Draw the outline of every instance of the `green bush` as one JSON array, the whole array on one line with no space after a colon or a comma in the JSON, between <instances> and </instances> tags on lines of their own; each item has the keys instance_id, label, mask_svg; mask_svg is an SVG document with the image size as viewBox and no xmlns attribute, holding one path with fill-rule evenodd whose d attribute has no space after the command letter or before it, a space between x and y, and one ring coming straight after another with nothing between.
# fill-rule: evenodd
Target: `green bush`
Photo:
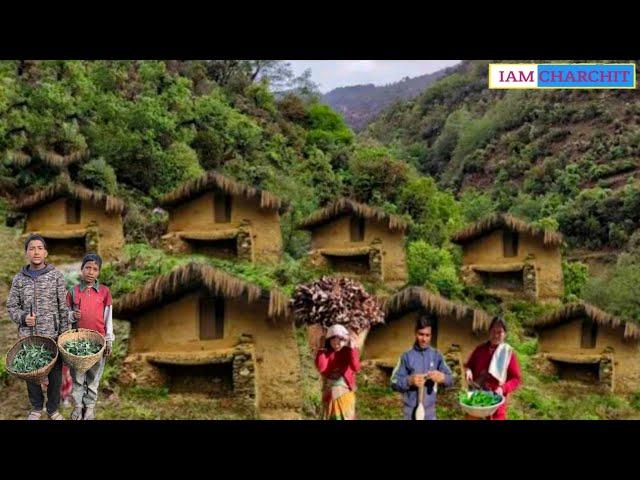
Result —
<instances>
[{"instance_id":1,"label":"green bush","mask_svg":"<svg viewBox=\"0 0 640 480\"><path fill-rule=\"evenodd\" d=\"M562 264L564 289L563 300L566 302L574 301L582 297L582 294L588 278L588 266L581 262L569 262L563 259Z\"/></svg>"},{"instance_id":2,"label":"green bush","mask_svg":"<svg viewBox=\"0 0 640 480\"><path fill-rule=\"evenodd\" d=\"M463 224L462 214L459 204L450 192L438 189L434 180L430 177L413 177L401 188L397 200L398 210L412 218L412 226L409 237L411 239L428 239L432 244L440 246L444 244L452 233L460 228Z\"/></svg>"},{"instance_id":3,"label":"green bush","mask_svg":"<svg viewBox=\"0 0 640 480\"><path fill-rule=\"evenodd\" d=\"M474 188L468 188L460 196L460 206L464 220L468 223L475 222L491 214L495 211L495 204L489 193L480 191Z\"/></svg>"},{"instance_id":4,"label":"green bush","mask_svg":"<svg viewBox=\"0 0 640 480\"><path fill-rule=\"evenodd\" d=\"M424 241L420 240L409 243L407 250L407 262L409 277L409 283L415 285L424 286L441 294L451 298L458 298L462 296L463 286L459 280L457 270L453 256L448 250L430 245Z\"/></svg>"},{"instance_id":5,"label":"green bush","mask_svg":"<svg viewBox=\"0 0 640 480\"><path fill-rule=\"evenodd\" d=\"M407 180L410 171L406 163L392 158L387 148L375 146L363 146L356 149L349 163L349 173L345 180L349 187L350 195L360 201L367 203L379 202L387 200L393 202L398 191Z\"/></svg>"},{"instance_id":6,"label":"green bush","mask_svg":"<svg viewBox=\"0 0 640 480\"><path fill-rule=\"evenodd\" d=\"M114 170L102 157L100 158L93 159L81 167L78 173L78 179L89 188L94 189L101 190L111 195L115 194L117 186L117 178Z\"/></svg>"},{"instance_id":7,"label":"green bush","mask_svg":"<svg viewBox=\"0 0 640 480\"><path fill-rule=\"evenodd\" d=\"M324 150L331 150L344 145L348 145L352 143L354 138L353 132L349 129L341 115L334 111L329 106L318 103L313 103L309 109L308 114L310 130L307 137L307 143L312 146L315 146Z\"/></svg>"}]
</instances>

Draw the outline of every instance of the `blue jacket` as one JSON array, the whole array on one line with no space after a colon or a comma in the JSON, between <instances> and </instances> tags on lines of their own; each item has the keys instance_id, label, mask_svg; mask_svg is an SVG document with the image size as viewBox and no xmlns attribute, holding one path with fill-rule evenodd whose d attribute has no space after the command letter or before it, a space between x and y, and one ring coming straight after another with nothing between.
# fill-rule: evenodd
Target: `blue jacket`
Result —
<instances>
[{"instance_id":1,"label":"blue jacket","mask_svg":"<svg viewBox=\"0 0 640 480\"><path fill-rule=\"evenodd\" d=\"M452 386L452 378L451 371L447 365L442 354L436 349L429 347L422 349L415 343L413 348L403 353L393 371L391 378L391 388L396 391L403 393L404 406L403 408L404 418L410 420L417 405L418 399L418 388L414 386L409 386L409 376L413 374L422 374L432 370L437 370L445 374L445 379L444 386ZM437 392L434 390L429 396L425 387L423 404L425 409L425 418L431 420L436 419L435 408Z\"/></svg>"}]
</instances>

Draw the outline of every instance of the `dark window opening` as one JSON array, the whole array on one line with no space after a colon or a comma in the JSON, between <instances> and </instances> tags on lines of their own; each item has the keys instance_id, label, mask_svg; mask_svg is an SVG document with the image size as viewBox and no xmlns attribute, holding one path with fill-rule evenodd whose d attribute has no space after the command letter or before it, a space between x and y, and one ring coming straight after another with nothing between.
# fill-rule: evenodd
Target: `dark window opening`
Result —
<instances>
[{"instance_id":1,"label":"dark window opening","mask_svg":"<svg viewBox=\"0 0 640 480\"><path fill-rule=\"evenodd\" d=\"M595 348L596 345L597 331L598 324L590 319L585 319L582 323L581 348L590 349Z\"/></svg>"},{"instance_id":2,"label":"dark window opening","mask_svg":"<svg viewBox=\"0 0 640 480\"><path fill-rule=\"evenodd\" d=\"M232 204L231 196L222 192L216 192L214 195L214 219L215 223L229 223L231 220L231 202Z\"/></svg>"},{"instance_id":3,"label":"dark window opening","mask_svg":"<svg viewBox=\"0 0 640 480\"><path fill-rule=\"evenodd\" d=\"M219 397L223 398L233 393L233 376L232 363L228 362L226 363L199 365L163 365L159 366L160 370L166 376L169 393L195 393L206 394L214 398Z\"/></svg>"},{"instance_id":4,"label":"dark window opening","mask_svg":"<svg viewBox=\"0 0 640 480\"><path fill-rule=\"evenodd\" d=\"M210 256L217 258L231 260L237 259L238 254L237 241L236 237L231 239L209 240L196 240L190 239L186 240L193 253Z\"/></svg>"},{"instance_id":5,"label":"dark window opening","mask_svg":"<svg viewBox=\"0 0 640 480\"><path fill-rule=\"evenodd\" d=\"M559 378L565 380L571 380L590 383L599 381L599 377L600 363L574 363L558 361L553 361L557 369L558 375Z\"/></svg>"},{"instance_id":6,"label":"dark window opening","mask_svg":"<svg viewBox=\"0 0 640 480\"><path fill-rule=\"evenodd\" d=\"M350 222L350 240L353 242L358 242L364 240L365 221L364 217L352 216Z\"/></svg>"},{"instance_id":7,"label":"dark window opening","mask_svg":"<svg viewBox=\"0 0 640 480\"><path fill-rule=\"evenodd\" d=\"M519 233L509 230L503 230L503 249L504 257L514 257L518 255L519 237Z\"/></svg>"},{"instance_id":8,"label":"dark window opening","mask_svg":"<svg viewBox=\"0 0 640 480\"><path fill-rule=\"evenodd\" d=\"M65 203L66 217L66 224L76 224L80 223L81 213L81 201L73 198L67 198Z\"/></svg>"},{"instance_id":9,"label":"dark window opening","mask_svg":"<svg viewBox=\"0 0 640 480\"><path fill-rule=\"evenodd\" d=\"M337 272L360 274L370 274L369 254L343 256L326 254L325 255L331 269Z\"/></svg>"},{"instance_id":10,"label":"dark window opening","mask_svg":"<svg viewBox=\"0 0 640 480\"><path fill-rule=\"evenodd\" d=\"M487 272L479 271L478 273L481 279L483 286L488 289L500 290L504 290L512 292L520 292L524 290L523 270L517 270L519 271L505 272Z\"/></svg>"},{"instance_id":11,"label":"dark window opening","mask_svg":"<svg viewBox=\"0 0 640 480\"><path fill-rule=\"evenodd\" d=\"M220 297L200 297L199 314L200 340L220 339L223 338L224 316L224 300Z\"/></svg>"},{"instance_id":12,"label":"dark window opening","mask_svg":"<svg viewBox=\"0 0 640 480\"><path fill-rule=\"evenodd\" d=\"M78 238L58 239L52 239L46 238L47 248L49 255L55 258L64 257L76 258L81 257L86 253L86 244L85 237L76 237Z\"/></svg>"}]
</instances>

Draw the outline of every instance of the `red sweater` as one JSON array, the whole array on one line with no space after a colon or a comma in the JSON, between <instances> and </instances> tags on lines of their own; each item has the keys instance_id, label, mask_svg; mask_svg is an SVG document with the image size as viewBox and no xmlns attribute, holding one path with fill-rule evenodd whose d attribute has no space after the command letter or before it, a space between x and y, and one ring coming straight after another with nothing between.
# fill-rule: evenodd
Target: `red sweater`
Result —
<instances>
[{"instance_id":1,"label":"red sweater","mask_svg":"<svg viewBox=\"0 0 640 480\"><path fill-rule=\"evenodd\" d=\"M336 352L334 350L329 351L322 349L317 352L315 363L318 370L323 377L329 377L338 374L344 376L346 382L351 391L355 390L355 375L360 369L359 349L346 346Z\"/></svg>"},{"instance_id":2,"label":"red sweater","mask_svg":"<svg viewBox=\"0 0 640 480\"><path fill-rule=\"evenodd\" d=\"M481 386L490 390L494 391L500 386L498 380L489 374L488 371L493 354L496 348L489 341L480 345L473 351L465 365L465 367L471 370L475 381L478 381L482 377L486 377ZM518 388L521 382L521 371L514 351L511 356L507 371L507 377L505 382L502 386L505 402L496 412L491 418L494 420L502 420L506 419L507 403L506 399L509 394Z\"/></svg>"}]
</instances>

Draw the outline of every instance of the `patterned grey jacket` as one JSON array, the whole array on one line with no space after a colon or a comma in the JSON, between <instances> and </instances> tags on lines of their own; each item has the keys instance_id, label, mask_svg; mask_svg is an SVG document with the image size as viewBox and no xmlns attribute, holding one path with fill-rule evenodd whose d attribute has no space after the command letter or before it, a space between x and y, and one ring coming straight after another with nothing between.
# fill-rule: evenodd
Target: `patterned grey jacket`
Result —
<instances>
[{"instance_id":1,"label":"patterned grey jacket","mask_svg":"<svg viewBox=\"0 0 640 480\"><path fill-rule=\"evenodd\" d=\"M14 276L6 305L11 320L19 326L18 331L20 338L31 335L33 328L26 325L25 319L32 309L37 320L32 334L42 335L56 340L59 334L69 329L69 323L68 308L66 300L66 284L63 274L52 265L46 265L44 269L37 271L29 270L27 266Z\"/></svg>"}]
</instances>

